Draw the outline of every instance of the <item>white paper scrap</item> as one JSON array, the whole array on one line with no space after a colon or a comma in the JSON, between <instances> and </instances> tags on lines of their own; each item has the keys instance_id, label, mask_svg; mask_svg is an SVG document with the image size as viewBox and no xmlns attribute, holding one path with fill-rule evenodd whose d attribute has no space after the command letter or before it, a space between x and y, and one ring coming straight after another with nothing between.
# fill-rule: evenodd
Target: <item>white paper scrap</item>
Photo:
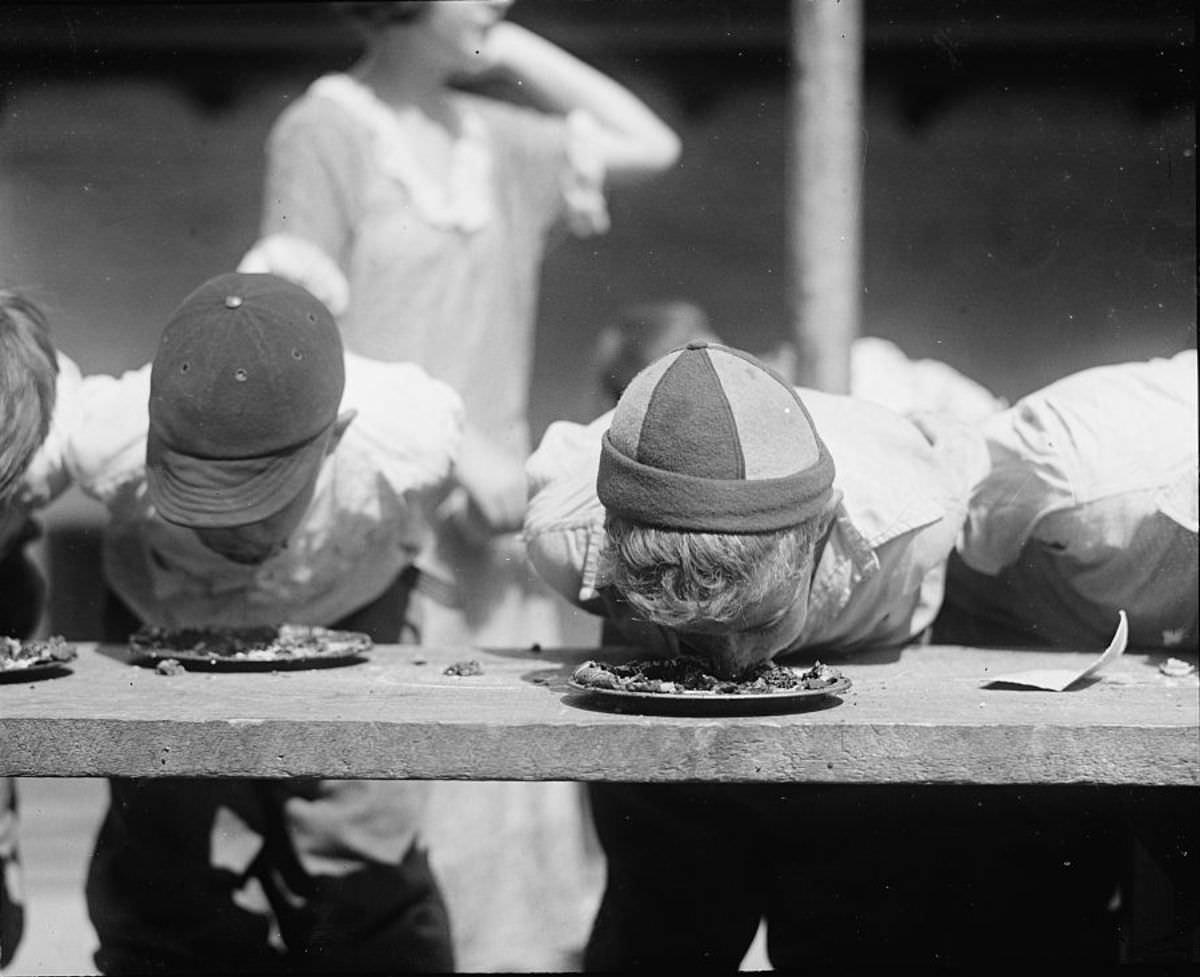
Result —
<instances>
[{"instance_id":1,"label":"white paper scrap","mask_svg":"<svg viewBox=\"0 0 1200 977\"><path fill-rule=\"evenodd\" d=\"M1105 651L1093 662L1083 670L1067 669L1037 669L998 676L984 683L984 687L1003 686L1014 686L1059 692L1065 691L1071 686L1096 673L1124 653L1128 638L1128 626L1126 613L1122 609L1119 613L1119 621L1115 634Z\"/></svg>"}]
</instances>

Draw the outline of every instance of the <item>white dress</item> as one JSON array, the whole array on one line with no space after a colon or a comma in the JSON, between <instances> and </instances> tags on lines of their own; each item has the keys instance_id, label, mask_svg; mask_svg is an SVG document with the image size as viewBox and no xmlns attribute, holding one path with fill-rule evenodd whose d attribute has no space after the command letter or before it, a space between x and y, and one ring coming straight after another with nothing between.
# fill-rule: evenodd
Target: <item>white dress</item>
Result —
<instances>
[{"instance_id":1,"label":"white dress","mask_svg":"<svg viewBox=\"0 0 1200 977\"><path fill-rule=\"evenodd\" d=\"M451 96L461 127L444 181L427 179L411 147L420 134L411 117L397 114L351 76L336 73L320 79L278 119L269 140L264 216L256 269L294 275L332 306L349 349L372 358L415 362L463 396L467 423L522 463L530 450L527 410L541 262L548 242L558 233L592 234L607 229L602 165L589 149L593 125L586 116L554 117L467 94ZM450 906L460 969L470 970L565 969L587 934L602 876L578 784L446 783L435 786L426 835ZM420 642L429 645L551 646L561 641L556 600L531 572L517 533L480 547L461 536L448 519L435 531L435 542L418 563L422 577L412 605ZM286 246L297 239L317 248L316 256Z\"/></svg>"}]
</instances>

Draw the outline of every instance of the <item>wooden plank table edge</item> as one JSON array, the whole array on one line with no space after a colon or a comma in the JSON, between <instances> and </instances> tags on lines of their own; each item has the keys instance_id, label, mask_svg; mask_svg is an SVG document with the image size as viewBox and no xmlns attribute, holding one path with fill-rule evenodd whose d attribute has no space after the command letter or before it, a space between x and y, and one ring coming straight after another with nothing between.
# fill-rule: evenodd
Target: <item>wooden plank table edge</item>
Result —
<instances>
[{"instance_id":1,"label":"wooden plank table edge","mask_svg":"<svg viewBox=\"0 0 1200 977\"><path fill-rule=\"evenodd\" d=\"M1194 674L1182 684L1159 673L1155 658L1140 656L1112 666L1123 671L1076 693L987 690L986 681L1015 668L1087 663L1083 653L1036 653L926 646L853 656L838 663L855 684L844 695L802 713L752 716L646 716L599 709L565 686L574 666L600 649L439 649L385 645L354 667L293 672L160 675L153 669L132 667L123 648L80 645L72 676L0 687L0 775L51 777L317 777L383 779L1008 784L1200 785L1200 695ZM447 677L444 667L468 657L480 659L480 676Z\"/></svg>"},{"instance_id":2,"label":"wooden plank table edge","mask_svg":"<svg viewBox=\"0 0 1200 977\"><path fill-rule=\"evenodd\" d=\"M928 726L915 723L865 726L723 724L720 720L656 727L649 737L638 725L530 724L499 731L488 723L405 724L326 721L208 721L196 724L153 719L114 723L68 719L6 721L0 752L0 775L71 777L319 777L377 779L786 782L849 783L1090 784L1200 786L1200 757L1195 726L1156 727Z\"/></svg>"}]
</instances>

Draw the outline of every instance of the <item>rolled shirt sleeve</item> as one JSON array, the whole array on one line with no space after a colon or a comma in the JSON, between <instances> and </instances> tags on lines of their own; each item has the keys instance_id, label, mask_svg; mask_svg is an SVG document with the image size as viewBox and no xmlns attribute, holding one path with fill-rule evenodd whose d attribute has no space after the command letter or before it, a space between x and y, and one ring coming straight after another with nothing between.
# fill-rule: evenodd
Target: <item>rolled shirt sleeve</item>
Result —
<instances>
[{"instance_id":1,"label":"rolled shirt sleeve","mask_svg":"<svg viewBox=\"0 0 1200 977\"><path fill-rule=\"evenodd\" d=\"M611 411L586 426L569 422L556 422L548 428L539 446L526 464L530 499L524 526L524 537L530 562L545 582L570 602L593 612L599 612L597 588L600 555L604 545L605 511L596 494L595 480L599 462L601 440L611 421Z\"/></svg>"}]
</instances>

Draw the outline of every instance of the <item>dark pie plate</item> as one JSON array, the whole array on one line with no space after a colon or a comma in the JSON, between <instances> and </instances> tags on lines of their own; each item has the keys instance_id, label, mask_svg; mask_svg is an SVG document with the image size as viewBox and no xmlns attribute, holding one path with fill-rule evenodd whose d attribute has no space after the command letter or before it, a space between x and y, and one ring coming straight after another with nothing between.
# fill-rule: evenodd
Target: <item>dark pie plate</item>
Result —
<instances>
[{"instance_id":1,"label":"dark pie plate","mask_svg":"<svg viewBox=\"0 0 1200 977\"><path fill-rule=\"evenodd\" d=\"M598 704L603 703L615 711L625 712L703 715L728 715L776 712L796 712L833 705L833 698L851 689L851 680L841 675L827 685L816 688L801 687L758 692L730 693L700 691L666 692L629 691L586 685L569 678L567 685L574 691L585 694Z\"/></svg>"},{"instance_id":2,"label":"dark pie plate","mask_svg":"<svg viewBox=\"0 0 1200 977\"><path fill-rule=\"evenodd\" d=\"M274 629L184 629L178 633L167 629L146 629L133 635L129 642L133 664L155 667L164 662L173 661L186 670L201 671L270 671L326 668L353 664L365 660L374 646L370 637L363 633L293 625L285 625L276 632L286 647L269 648ZM293 646L308 639L313 642L312 647Z\"/></svg>"},{"instance_id":3,"label":"dark pie plate","mask_svg":"<svg viewBox=\"0 0 1200 977\"><path fill-rule=\"evenodd\" d=\"M30 680L38 680L72 674L72 669L63 661L41 661L17 667L0 668L0 683L18 683Z\"/></svg>"}]
</instances>

